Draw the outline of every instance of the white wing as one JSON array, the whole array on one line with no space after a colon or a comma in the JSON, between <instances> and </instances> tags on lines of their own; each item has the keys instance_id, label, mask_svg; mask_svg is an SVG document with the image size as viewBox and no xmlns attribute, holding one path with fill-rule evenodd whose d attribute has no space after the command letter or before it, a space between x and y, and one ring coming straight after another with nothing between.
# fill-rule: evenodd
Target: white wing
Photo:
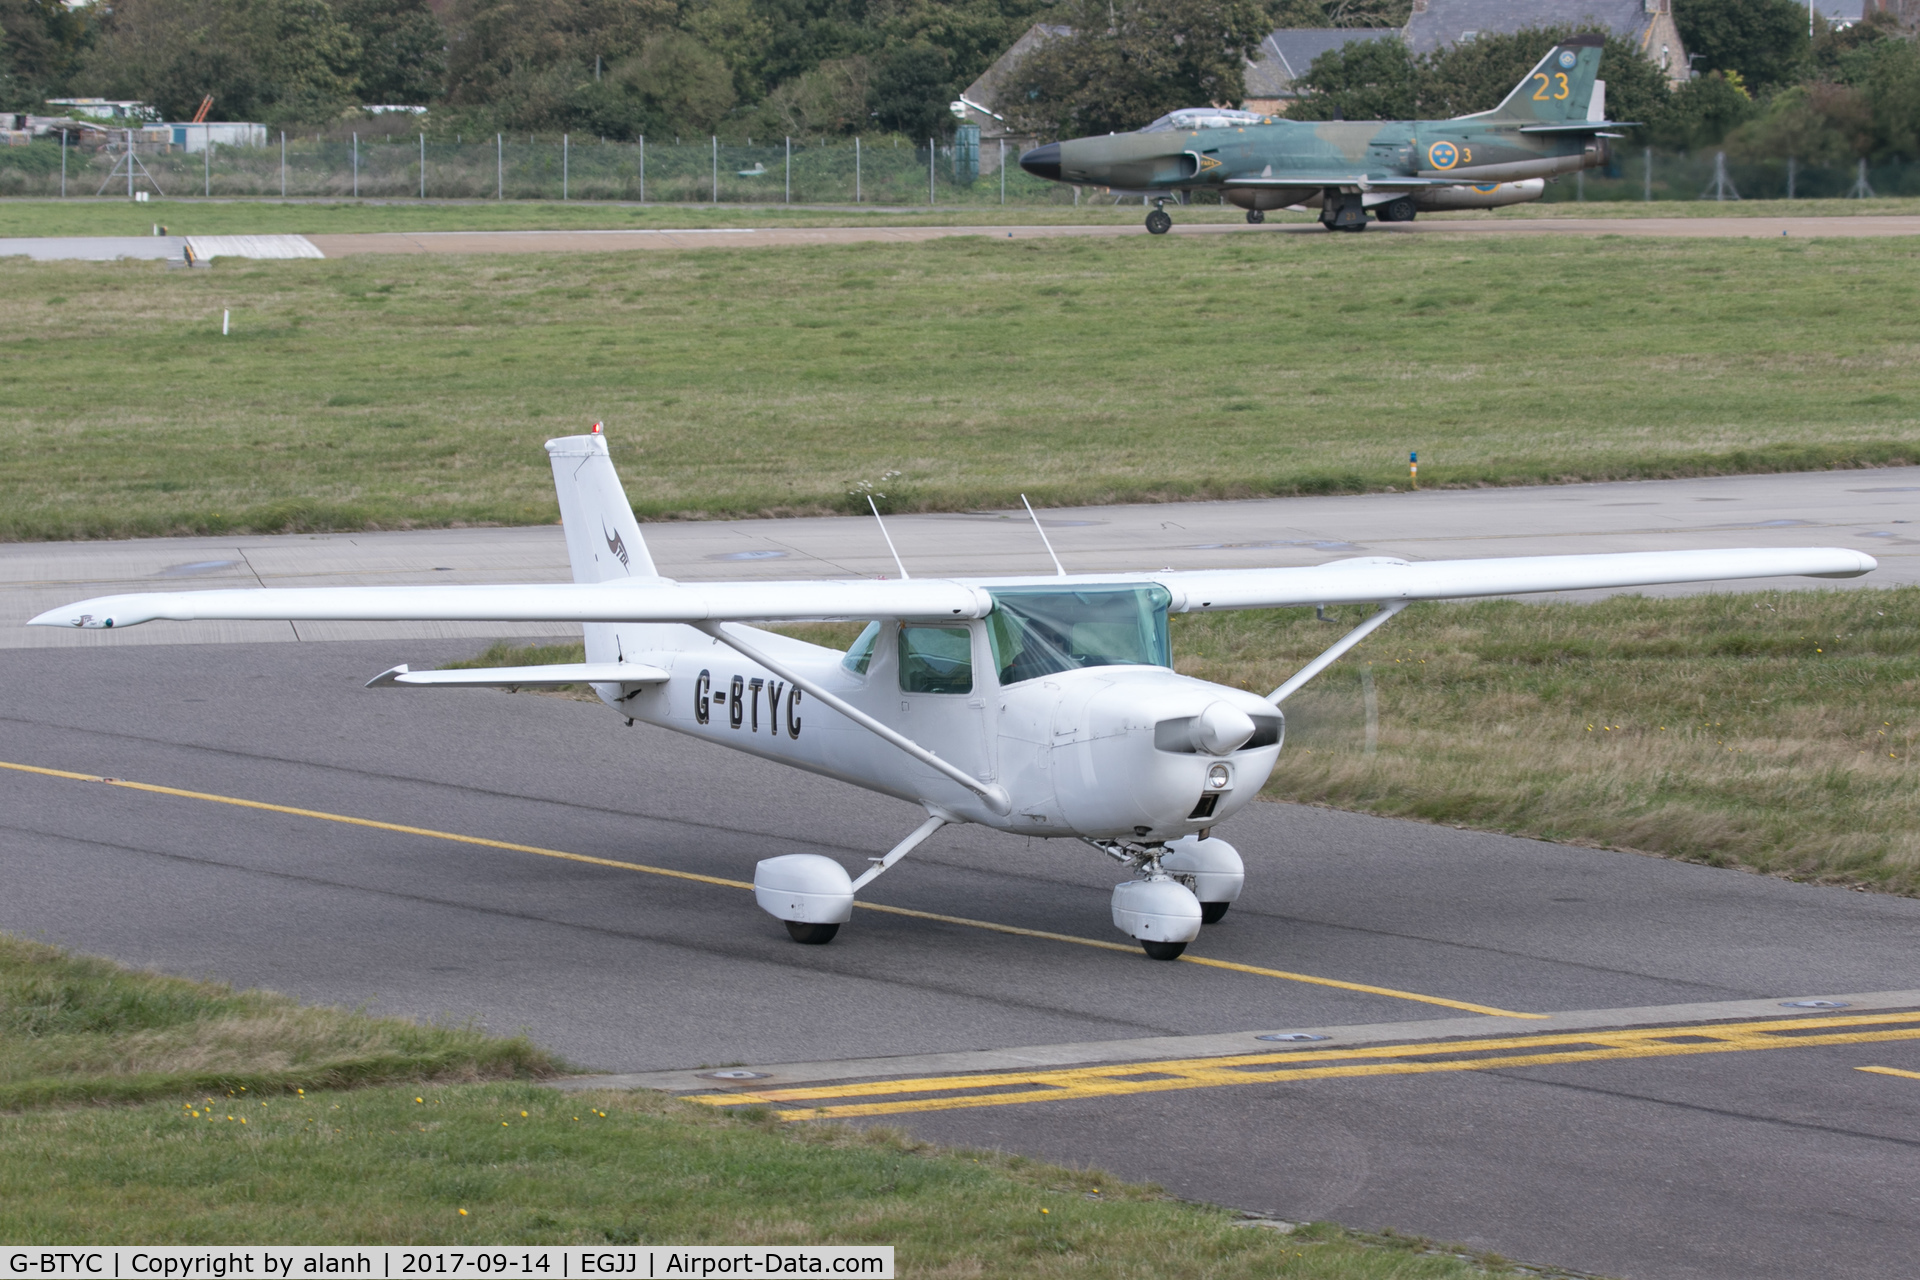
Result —
<instances>
[{"instance_id":1,"label":"white wing","mask_svg":"<svg viewBox=\"0 0 1920 1280\"><path fill-rule=\"evenodd\" d=\"M1315 567L955 580L810 581L679 584L660 579L565 584L266 589L145 593L94 598L41 614L31 625L114 629L154 620L512 621L663 622L979 618L992 611L992 586L1090 586L1158 581L1172 593L1174 612L1471 597L1789 576L1853 578L1878 567L1872 556L1840 547L1659 552L1418 562L1371 558L1337 561Z\"/></svg>"},{"instance_id":2,"label":"white wing","mask_svg":"<svg viewBox=\"0 0 1920 1280\"><path fill-rule=\"evenodd\" d=\"M29 624L89 628L119 628L158 619L186 621L213 620L696 622L704 621L857 620L879 617L972 618L985 616L993 604L984 591L954 582L935 580L756 582L678 584L663 580L625 580L568 584L248 589L145 593L100 597L43 613Z\"/></svg>"},{"instance_id":3,"label":"white wing","mask_svg":"<svg viewBox=\"0 0 1920 1280\"><path fill-rule=\"evenodd\" d=\"M1308 568L1227 570L1148 575L1176 593L1175 611L1282 607L1294 605L1449 599L1573 590L1607 589L1783 576L1854 578L1878 567L1870 555L1840 547L1625 553L1414 562L1383 558L1346 559Z\"/></svg>"}]
</instances>

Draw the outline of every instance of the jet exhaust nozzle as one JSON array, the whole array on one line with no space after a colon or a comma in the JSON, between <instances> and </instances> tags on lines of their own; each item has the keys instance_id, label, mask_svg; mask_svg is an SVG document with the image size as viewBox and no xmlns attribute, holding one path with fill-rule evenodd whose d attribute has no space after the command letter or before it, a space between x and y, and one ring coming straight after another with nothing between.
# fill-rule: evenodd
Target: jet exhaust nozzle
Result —
<instances>
[{"instance_id":1,"label":"jet exhaust nozzle","mask_svg":"<svg viewBox=\"0 0 1920 1280\"><path fill-rule=\"evenodd\" d=\"M1054 181L1061 181L1060 144L1056 142L1043 145L1022 155L1019 160L1020 167L1037 177Z\"/></svg>"}]
</instances>

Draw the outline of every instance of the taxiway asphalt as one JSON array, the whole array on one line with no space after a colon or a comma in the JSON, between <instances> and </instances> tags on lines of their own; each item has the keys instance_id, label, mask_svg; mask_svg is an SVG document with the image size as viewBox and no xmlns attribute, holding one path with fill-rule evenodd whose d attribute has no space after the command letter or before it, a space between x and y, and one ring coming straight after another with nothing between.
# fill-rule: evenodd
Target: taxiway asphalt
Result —
<instances>
[{"instance_id":1,"label":"taxiway asphalt","mask_svg":"<svg viewBox=\"0 0 1920 1280\"><path fill-rule=\"evenodd\" d=\"M1723 589L1859 589L1920 583L1920 467L1675 480L1061 509L1039 513L1063 562L1075 572L1308 565L1348 557L1389 554L1410 560L1726 547L1844 546L1870 552L1881 567L1863 578L1841 581L1789 578L1733 584ZM196 642L578 635L577 627L538 624L156 623L125 631L80 633L19 625L44 609L116 592L227 587L569 581L563 534L557 526L340 534L0 544L0 648L145 645ZM683 580L894 576L898 571L870 517L649 523L643 530L661 573ZM1049 573L1053 564L1023 511L889 516L888 525L908 569L917 576ZM1710 585L1648 589L1651 594L1718 589ZM623 464L628 484L645 483L633 464Z\"/></svg>"},{"instance_id":2,"label":"taxiway asphalt","mask_svg":"<svg viewBox=\"0 0 1920 1280\"><path fill-rule=\"evenodd\" d=\"M1176 964L1149 962L1109 926L1111 868L1090 850L966 829L944 831L862 895L870 903L829 947L797 947L741 887L761 857L817 851L859 866L917 822L912 807L621 720L595 705L535 694L361 689L381 668L471 654L479 638L400 629L341 643L194 643L217 638L292 641L290 627L246 637L157 624L113 635L18 628L27 609L125 585L536 580L565 573L559 530L550 528L0 548L6 642L44 641L0 653L0 765L0 806L0 928L167 970L277 988L303 998L527 1031L582 1066L685 1091L829 1089L769 1104L1105 1168L1186 1195L1281 1216L1410 1230L1562 1266L1643 1278L1905 1274L1920 1244L1920 903L1605 852L1293 806L1259 804L1222 830L1249 862L1248 894ZM1071 567L1312 562L1360 553L1438 556L1703 545L1839 543L1883 557L1868 585L1912 581L1906 529L1920 470L1046 512L1050 533ZM647 527L665 572L743 577L883 572L886 552L867 521L825 519ZM910 564L929 573L1047 568L1029 525L992 513L898 520L893 532ZM701 1074L737 1063L765 1077L730 1085ZM1807 997L1847 1002L1844 1011L1785 1007ZM1327 1041L1255 1041L1260 1033L1327 1035Z\"/></svg>"},{"instance_id":3,"label":"taxiway asphalt","mask_svg":"<svg viewBox=\"0 0 1920 1280\"><path fill-rule=\"evenodd\" d=\"M1920 903L1598 851L1291 806L1259 805L1224 829L1250 863L1248 894L1188 954L1222 964L1149 962L1106 919L1114 871L1091 850L964 829L942 833L863 895L886 910L862 911L830 947L800 947L755 907L743 884L761 857L816 851L859 865L915 824L911 807L622 720L591 704L529 694L361 689L394 655L393 642L13 650L0 657L0 762L77 776L0 767L0 928L128 961L387 1012L523 1029L586 1069L633 1072L762 1065L755 1089L863 1079L859 1097L914 1088L922 1101L1005 1087L992 1077L925 1084L925 1076L1100 1062L1166 1088L1138 1094L1100 1084L1057 1099L864 1116L948 1142L1004 1147L1162 1183L1175 1193L1280 1215L1423 1232L1511 1255L1635 1278L1901 1274L1920 1246L1920 1018ZM1256 1032L1329 1034L1307 1050L1390 1050L1401 1067L1186 1087L1190 1058L1288 1049ZM1676 1024L1647 1051L1499 1065L1529 1031L1563 1038L1652 1021ZM1756 1017L1824 1017L1781 1001L1841 998L1880 1021L1839 1041L1755 1040ZM1456 1071L1460 1035L1502 1041ZM472 642L414 642L414 660L470 651Z\"/></svg>"}]
</instances>

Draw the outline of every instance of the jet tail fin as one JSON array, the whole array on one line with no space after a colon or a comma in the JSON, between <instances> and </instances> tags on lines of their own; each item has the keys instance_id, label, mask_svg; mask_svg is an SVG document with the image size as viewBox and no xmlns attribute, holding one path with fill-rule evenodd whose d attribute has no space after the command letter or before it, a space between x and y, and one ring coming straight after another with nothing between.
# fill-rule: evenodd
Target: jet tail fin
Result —
<instances>
[{"instance_id":1,"label":"jet tail fin","mask_svg":"<svg viewBox=\"0 0 1920 1280\"><path fill-rule=\"evenodd\" d=\"M576 582L598 582L627 577L651 578L659 576L609 456L606 438L597 422L591 434L550 440L545 443L552 467L570 561Z\"/></svg>"},{"instance_id":2,"label":"jet tail fin","mask_svg":"<svg viewBox=\"0 0 1920 1280\"><path fill-rule=\"evenodd\" d=\"M1478 113L1472 118L1520 121L1526 123L1552 124L1588 121L1604 40L1599 34L1584 33L1569 37L1552 48L1499 106L1488 112Z\"/></svg>"}]
</instances>

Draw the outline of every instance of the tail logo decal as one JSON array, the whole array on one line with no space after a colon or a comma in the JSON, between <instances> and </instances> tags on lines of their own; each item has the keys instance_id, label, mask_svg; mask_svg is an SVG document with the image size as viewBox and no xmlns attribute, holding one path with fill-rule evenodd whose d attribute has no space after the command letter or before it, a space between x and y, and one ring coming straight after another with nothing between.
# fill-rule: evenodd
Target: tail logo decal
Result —
<instances>
[{"instance_id":1,"label":"tail logo decal","mask_svg":"<svg viewBox=\"0 0 1920 1280\"><path fill-rule=\"evenodd\" d=\"M608 531L603 520L603 535L610 550L620 561L625 568L630 568L629 553L625 547L623 539L619 533Z\"/></svg>"},{"instance_id":2,"label":"tail logo decal","mask_svg":"<svg viewBox=\"0 0 1920 1280\"><path fill-rule=\"evenodd\" d=\"M1564 68L1571 69L1575 65L1577 58L1575 54L1569 50L1563 50L1558 57L1559 65Z\"/></svg>"},{"instance_id":3,"label":"tail logo decal","mask_svg":"<svg viewBox=\"0 0 1920 1280\"><path fill-rule=\"evenodd\" d=\"M1431 145L1428 153L1430 164L1435 169L1444 170L1453 168L1460 160L1459 149L1451 142L1441 141Z\"/></svg>"}]
</instances>

